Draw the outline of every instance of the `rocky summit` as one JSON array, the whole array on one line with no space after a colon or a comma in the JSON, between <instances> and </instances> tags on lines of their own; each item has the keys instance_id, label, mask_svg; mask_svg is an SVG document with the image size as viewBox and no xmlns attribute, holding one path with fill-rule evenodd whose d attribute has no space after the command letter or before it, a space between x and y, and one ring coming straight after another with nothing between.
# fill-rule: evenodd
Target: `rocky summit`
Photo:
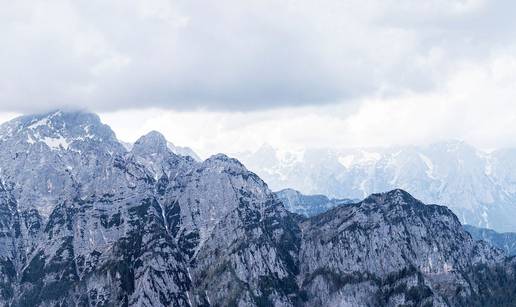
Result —
<instances>
[{"instance_id":1,"label":"rocky summit","mask_svg":"<svg viewBox=\"0 0 516 307\"><path fill-rule=\"evenodd\" d=\"M1 125L0 133L0 305L6 306L410 306L510 306L516 303L516 267L512 259L481 241L474 241L447 207L423 204L401 189L372 195L360 202L347 203L310 218L288 212L280 200L260 178L235 159L219 154L204 160L174 153L166 139L157 132L148 133L131 146L124 146L94 113L59 112L21 117Z\"/></svg>"}]
</instances>

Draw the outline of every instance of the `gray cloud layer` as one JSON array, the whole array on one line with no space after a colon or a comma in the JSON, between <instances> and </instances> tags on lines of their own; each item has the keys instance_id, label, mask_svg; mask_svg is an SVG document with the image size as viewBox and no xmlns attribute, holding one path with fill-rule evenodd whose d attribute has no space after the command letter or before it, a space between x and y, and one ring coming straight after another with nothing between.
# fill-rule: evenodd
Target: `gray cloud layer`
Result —
<instances>
[{"instance_id":1,"label":"gray cloud layer","mask_svg":"<svg viewBox=\"0 0 516 307\"><path fill-rule=\"evenodd\" d=\"M389 96L407 92L425 92L443 85L459 63L479 61L514 43L516 20L512 15L516 8L515 1L450 0L414 1L405 0L349 1L326 0L320 1L237 1L233 0L211 1L72 1L62 0L40 1L16 1L0 0L0 104L2 111L28 112L57 107L75 107L106 111L130 108L159 107L186 110L198 109L243 111L288 106L350 102L364 96Z\"/></svg>"}]
</instances>

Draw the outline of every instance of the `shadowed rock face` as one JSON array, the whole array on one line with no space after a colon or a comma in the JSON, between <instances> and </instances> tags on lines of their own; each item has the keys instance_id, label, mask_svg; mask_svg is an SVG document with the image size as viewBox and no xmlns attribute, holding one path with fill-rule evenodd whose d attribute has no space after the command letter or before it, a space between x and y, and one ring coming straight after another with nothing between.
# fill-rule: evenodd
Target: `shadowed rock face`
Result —
<instances>
[{"instance_id":1,"label":"shadowed rock face","mask_svg":"<svg viewBox=\"0 0 516 307\"><path fill-rule=\"evenodd\" d=\"M423 204L401 190L372 195L360 203L341 206L311 218L303 218L287 211L262 180L236 160L223 155L216 155L202 162L173 153L162 136L154 132L143 137L128 152L116 139L113 133L92 114L55 112L49 114L18 118L0 127L0 305L19 306L311 306L357 306L436 305L471 306L475 302L491 303L503 295L510 303L514 276L512 263L497 250L475 241L464 231L457 218L445 207Z\"/></svg>"}]
</instances>

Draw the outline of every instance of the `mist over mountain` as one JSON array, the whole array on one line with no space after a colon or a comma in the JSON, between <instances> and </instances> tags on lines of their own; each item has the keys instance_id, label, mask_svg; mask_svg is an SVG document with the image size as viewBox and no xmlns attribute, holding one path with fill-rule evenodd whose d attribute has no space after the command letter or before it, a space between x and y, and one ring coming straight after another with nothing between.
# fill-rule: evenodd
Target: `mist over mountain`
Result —
<instances>
[{"instance_id":1,"label":"mist over mountain","mask_svg":"<svg viewBox=\"0 0 516 307\"><path fill-rule=\"evenodd\" d=\"M271 189L276 190L287 188L293 188L305 194L322 194L332 198L344 198L361 199L372 193L401 188L427 203L446 204L458 216L462 223L503 231L516 231L516 223L513 218L516 214L516 149L505 149L489 152L481 151L461 141L452 141L424 146L413 146L367 149L312 149L301 151L279 151L270 146L265 145L255 152L238 153L234 155L266 181Z\"/></svg>"}]
</instances>

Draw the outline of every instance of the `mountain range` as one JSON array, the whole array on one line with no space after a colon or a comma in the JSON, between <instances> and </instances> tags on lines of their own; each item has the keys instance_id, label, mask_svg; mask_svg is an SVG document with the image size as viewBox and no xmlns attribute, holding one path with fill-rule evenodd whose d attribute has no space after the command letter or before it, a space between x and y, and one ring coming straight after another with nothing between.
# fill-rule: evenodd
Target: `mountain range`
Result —
<instances>
[{"instance_id":1,"label":"mountain range","mask_svg":"<svg viewBox=\"0 0 516 307\"><path fill-rule=\"evenodd\" d=\"M368 194L402 188L426 203L445 204L458 216L462 223L504 232L516 232L516 223L513 217L516 216L516 149L504 149L488 152L479 150L461 141L452 141L423 146L414 146L360 149L312 149L297 151L281 151L266 144L254 152L244 152L234 154L250 169L266 181L273 190L292 188L304 194L322 194L332 198L364 199Z\"/></svg>"},{"instance_id":2,"label":"mountain range","mask_svg":"<svg viewBox=\"0 0 516 307\"><path fill-rule=\"evenodd\" d=\"M496 247L504 251L507 255L514 256L516 255L516 233L509 232L507 233L499 233L495 231L490 229L480 228L469 225L464 225L465 230L475 239L484 241L495 247Z\"/></svg>"},{"instance_id":3,"label":"mountain range","mask_svg":"<svg viewBox=\"0 0 516 307\"><path fill-rule=\"evenodd\" d=\"M456 215L444 206L426 205L400 189L368 196L360 202L344 204L311 217L290 213L262 179L235 159L220 153L200 162L189 156L174 154L165 138L158 132L152 132L142 137L128 150L94 113L56 111L46 114L22 116L0 126L0 305L8 306L393 306L511 306L516 302L516 262L501 251L473 238L465 231Z\"/></svg>"},{"instance_id":4,"label":"mountain range","mask_svg":"<svg viewBox=\"0 0 516 307\"><path fill-rule=\"evenodd\" d=\"M324 195L305 195L293 189L284 189L274 193L287 210L293 213L301 215L305 217L311 217L327 211L339 205L349 204L358 202L358 200L344 199L330 199Z\"/></svg>"},{"instance_id":5,"label":"mountain range","mask_svg":"<svg viewBox=\"0 0 516 307\"><path fill-rule=\"evenodd\" d=\"M342 199L330 199L323 195L305 195L293 189L285 189L274 193L283 204L286 209L291 212L306 217L313 217L336 207L348 205L359 202L358 200ZM507 255L512 256L516 255L516 233L509 232L505 233L499 233L493 230L484 228L480 228L469 225L463 225L464 229L471 235L473 239L485 241L490 245L504 251Z\"/></svg>"}]
</instances>

